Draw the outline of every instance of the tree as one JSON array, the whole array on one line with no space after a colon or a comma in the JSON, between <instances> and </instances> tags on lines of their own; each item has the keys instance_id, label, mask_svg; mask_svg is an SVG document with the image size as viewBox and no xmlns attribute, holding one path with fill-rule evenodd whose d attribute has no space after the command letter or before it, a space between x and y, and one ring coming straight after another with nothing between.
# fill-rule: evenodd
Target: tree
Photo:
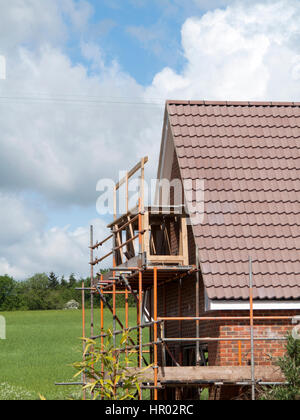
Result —
<instances>
[{"instance_id":1,"label":"tree","mask_svg":"<svg viewBox=\"0 0 300 420\"><path fill-rule=\"evenodd\" d=\"M25 282L24 283L24 295L29 310L40 310L53 309L53 308L49 299L49 283L48 276L44 273L40 274L36 274Z\"/></svg>"},{"instance_id":2,"label":"tree","mask_svg":"<svg viewBox=\"0 0 300 420\"><path fill-rule=\"evenodd\" d=\"M76 286L76 282L77 282L74 274L71 274L69 278L69 287L71 288L75 288Z\"/></svg>"},{"instance_id":3,"label":"tree","mask_svg":"<svg viewBox=\"0 0 300 420\"><path fill-rule=\"evenodd\" d=\"M67 281L65 279L64 274L61 278L61 286L62 288L66 288L68 285Z\"/></svg>"},{"instance_id":4,"label":"tree","mask_svg":"<svg viewBox=\"0 0 300 420\"><path fill-rule=\"evenodd\" d=\"M261 399L268 400L300 400L300 340L295 340L291 335L287 337L286 355L278 360L277 365L279 366L283 373L287 383L287 385L276 386L269 389L264 388L262 394Z\"/></svg>"},{"instance_id":5,"label":"tree","mask_svg":"<svg viewBox=\"0 0 300 420\"><path fill-rule=\"evenodd\" d=\"M13 278L8 276L9 275L3 275L5 276L0 276L0 309L8 309L3 307L5 306L3 305L7 306L7 300L12 297L14 292L15 286L15 282Z\"/></svg>"},{"instance_id":6,"label":"tree","mask_svg":"<svg viewBox=\"0 0 300 420\"><path fill-rule=\"evenodd\" d=\"M49 275L48 279L49 283L49 288L52 290L57 290L59 286L59 282L58 278L53 271Z\"/></svg>"}]
</instances>

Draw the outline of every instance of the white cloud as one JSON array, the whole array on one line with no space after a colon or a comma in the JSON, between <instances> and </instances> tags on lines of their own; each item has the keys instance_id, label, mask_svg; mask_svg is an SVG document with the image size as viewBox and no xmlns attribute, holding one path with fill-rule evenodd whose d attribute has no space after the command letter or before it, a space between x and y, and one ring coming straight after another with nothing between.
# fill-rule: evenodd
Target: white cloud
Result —
<instances>
[{"instance_id":1,"label":"white cloud","mask_svg":"<svg viewBox=\"0 0 300 420\"><path fill-rule=\"evenodd\" d=\"M170 68L164 69L155 76L153 84L148 90L149 96L159 93L164 96L184 99L263 100L299 100L300 88L297 82L298 66L297 57L299 53L299 40L300 3L293 0L269 2L246 3L239 2L222 10L210 11L200 18L189 18L182 27L182 42L183 52L186 59L186 65L182 73L178 74Z\"/></svg>"},{"instance_id":2,"label":"white cloud","mask_svg":"<svg viewBox=\"0 0 300 420\"><path fill-rule=\"evenodd\" d=\"M10 246L24 237L31 234L32 230L41 228L45 222L45 217L34 208L30 206L22 199L18 198L13 195L6 195L0 192L0 215L1 237L1 241L0 246L6 247Z\"/></svg>"},{"instance_id":3,"label":"white cloud","mask_svg":"<svg viewBox=\"0 0 300 420\"><path fill-rule=\"evenodd\" d=\"M88 276L90 272L89 263L89 227L79 227L73 230L69 226L61 227L54 227L47 230L43 215L16 198L6 197L2 195L0 199L1 208L0 213L1 234L0 253L0 275L7 274L21 280L38 272L44 272L48 273L52 271L59 275L75 273L78 276ZM95 239L99 239L107 235L105 222L98 219L90 221L94 225ZM107 253L109 244L108 243L97 253L100 255ZM109 266L112 262L108 259L105 266Z\"/></svg>"},{"instance_id":4,"label":"white cloud","mask_svg":"<svg viewBox=\"0 0 300 420\"><path fill-rule=\"evenodd\" d=\"M23 48L19 49L16 57L12 57L6 82L0 88L0 97L23 98L10 100L0 100L0 116L1 134L0 153L5 163L0 169L0 186L12 190L35 190L56 203L89 205L96 200L95 188L97 180L102 177L117 176L117 168L124 169L134 164L139 157L140 149L154 138L158 140L160 133L162 112L152 107L127 106L118 103L121 97L135 97L137 102L141 102L144 90L130 76L122 72L114 61L110 66L105 65L101 50L94 45L82 43L83 56L91 62L92 75L81 65L73 65L66 55L56 48L44 46L34 53ZM143 137L145 126L153 128L147 137ZM131 150L129 159L124 160L127 150ZM157 126L152 125L154 121L158 122ZM114 102L110 106L107 101Z\"/></svg>"}]
</instances>

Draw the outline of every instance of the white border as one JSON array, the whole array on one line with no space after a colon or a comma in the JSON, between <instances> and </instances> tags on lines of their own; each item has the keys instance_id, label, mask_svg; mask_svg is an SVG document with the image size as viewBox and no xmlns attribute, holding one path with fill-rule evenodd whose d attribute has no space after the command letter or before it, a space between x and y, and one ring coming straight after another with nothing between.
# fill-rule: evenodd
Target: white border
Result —
<instances>
[{"instance_id":1,"label":"white border","mask_svg":"<svg viewBox=\"0 0 300 420\"><path fill-rule=\"evenodd\" d=\"M231 301L219 300L221 301L207 299L206 304L206 311L218 311L225 310L234 311L249 310L250 306L249 302L241 301ZM254 310L300 310L300 300L294 301L271 301L263 300L261 301L254 301Z\"/></svg>"}]
</instances>

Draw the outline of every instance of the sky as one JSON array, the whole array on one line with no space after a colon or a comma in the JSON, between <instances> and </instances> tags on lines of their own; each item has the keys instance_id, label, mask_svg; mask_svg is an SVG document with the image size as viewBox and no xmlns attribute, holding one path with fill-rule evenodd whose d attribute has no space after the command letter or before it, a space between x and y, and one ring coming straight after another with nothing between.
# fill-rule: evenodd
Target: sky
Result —
<instances>
[{"instance_id":1,"label":"sky","mask_svg":"<svg viewBox=\"0 0 300 420\"><path fill-rule=\"evenodd\" d=\"M84 276L89 275L89 225L94 224L96 240L106 237L108 218L98 215L95 206L100 193L96 189L97 182L105 177L117 180L119 170L128 170L143 156L149 155L146 173L148 178L155 177L158 161L165 99L300 101L300 0L290 0L82 0L0 0L0 275L7 274L21 280L39 272ZM3 60L6 64L5 80L3 76Z\"/></svg>"}]
</instances>

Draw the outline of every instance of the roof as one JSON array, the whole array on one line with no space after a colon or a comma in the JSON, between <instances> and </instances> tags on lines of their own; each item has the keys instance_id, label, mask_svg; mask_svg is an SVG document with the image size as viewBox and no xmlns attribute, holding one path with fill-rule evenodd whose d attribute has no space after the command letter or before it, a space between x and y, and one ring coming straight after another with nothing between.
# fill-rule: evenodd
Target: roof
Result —
<instances>
[{"instance_id":1,"label":"roof","mask_svg":"<svg viewBox=\"0 0 300 420\"><path fill-rule=\"evenodd\" d=\"M205 197L205 214L203 223L193 224L194 237L199 249L199 254L204 282L210 299L249 299L249 256L253 258L254 299L300 299L300 130L300 103L244 102L217 102L167 101L167 112L172 132L182 179L192 180L194 189L197 179L204 179Z\"/></svg>"}]
</instances>

